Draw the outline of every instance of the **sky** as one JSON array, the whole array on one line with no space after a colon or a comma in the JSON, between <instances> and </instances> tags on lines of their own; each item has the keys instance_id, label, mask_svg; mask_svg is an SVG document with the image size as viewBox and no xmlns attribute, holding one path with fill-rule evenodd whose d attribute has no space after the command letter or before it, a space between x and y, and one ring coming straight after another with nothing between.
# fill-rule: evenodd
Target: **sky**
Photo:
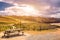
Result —
<instances>
[{"instance_id":1,"label":"sky","mask_svg":"<svg viewBox=\"0 0 60 40\"><path fill-rule=\"evenodd\" d=\"M24 16L38 16L49 17L53 17L60 18L60 0L0 0L0 15L11 15Z\"/></svg>"}]
</instances>

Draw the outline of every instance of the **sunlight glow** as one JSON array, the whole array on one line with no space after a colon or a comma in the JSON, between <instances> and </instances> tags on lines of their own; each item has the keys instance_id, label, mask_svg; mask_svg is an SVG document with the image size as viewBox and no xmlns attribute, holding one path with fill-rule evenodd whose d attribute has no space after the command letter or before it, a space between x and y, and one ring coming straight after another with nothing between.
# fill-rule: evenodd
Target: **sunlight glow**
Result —
<instances>
[{"instance_id":1,"label":"sunlight glow","mask_svg":"<svg viewBox=\"0 0 60 40\"><path fill-rule=\"evenodd\" d=\"M32 7L33 6L27 5L20 5L23 7L20 7L23 11L28 12L35 12L37 10Z\"/></svg>"},{"instance_id":2,"label":"sunlight glow","mask_svg":"<svg viewBox=\"0 0 60 40\"><path fill-rule=\"evenodd\" d=\"M6 10L6 12L10 13L11 15L26 15L26 16L31 16L34 15L34 16L37 15L40 12L35 8L33 6L30 5L27 5L27 4L20 4L20 5L18 5L16 4L16 6L10 7L5 9ZM11 13L12 13L12 14Z\"/></svg>"}]
</instances>

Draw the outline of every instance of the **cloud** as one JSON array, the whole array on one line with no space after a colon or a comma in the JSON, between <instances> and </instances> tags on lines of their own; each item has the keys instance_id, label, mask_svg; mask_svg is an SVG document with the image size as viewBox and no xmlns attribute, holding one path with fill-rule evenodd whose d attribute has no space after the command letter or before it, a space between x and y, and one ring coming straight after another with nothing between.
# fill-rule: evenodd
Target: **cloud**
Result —
<instances>
[{"instance_id":1,"label":"cloud","mask_svg":"<svg viewBox=\"0 0 60 40\"><path fill-rule=\"evenodd\" d=\"M36 14L35 15L38 15L39 16L40 15L41 16L42 15L42 16L53 17L54 14L54 17L59 17L58 14L60 15L60 0L3 0L3 2L7 2L8 3L14 4L16 6L20 5L20 4L28 4L29 6L31 4L34 6L41 12ZM30 15L30 14L27 14L27 13L24 14L24 13L19 15ZM5 9L5 13L7 11L7 8ZM11 10L12 11L14 12L15 10ZM12 14L15 14L16 12ZM34 14L31 14L31 15L34 15ZM13 8L15 8L14 6ZM13 9L11 8L11 9ZM10 13L11 14L11 12ZM10 10L10 9L9 9ZM19 9L20 10L20 9ZM17 14L16 14L17 15Z\"/></svg>"},{"instance_id":2,"label":"cloud","mask_svg":"<svg viewBox=\"0 0 60 40\"><path fill-rule=\"evenodd\" d=\"M0 1L4 1L2 0L0 0Z\"/></svg>"},{"instance_id":3,"label":"cloud","mask_svg":"<svg viewBox=\"0 0 60 40\"><path fill-rule=\"evenodd\" d=\"M5 9L5 11L0 11L1 16L3 14L3 15L17 15L17 16L40 16L41 14L39 14L39 11L33 9L29 11L29 9L28 9L25 11L26 8L23 7L27 6L27 4L25 6L23 4L21 4L17 6L12 6L12 7L9 7ZM29 8L31 8L29 7ZM4 14L4 13L6 13ZM24 9L23 8L24 8Z\"/></svg>"},{"instance_id":4,"label":"cloud","mask_svg":"<svg viewBox=\"0 0 60 40\"><path fill-rule=\"evenodd\" d=\"M31 3L29 4L33 3L34 5L34 3L37 4L49 5L57 7L60 7L60 0L3 0L4 2L15 3Z\"/></svg>"}]
</instances>

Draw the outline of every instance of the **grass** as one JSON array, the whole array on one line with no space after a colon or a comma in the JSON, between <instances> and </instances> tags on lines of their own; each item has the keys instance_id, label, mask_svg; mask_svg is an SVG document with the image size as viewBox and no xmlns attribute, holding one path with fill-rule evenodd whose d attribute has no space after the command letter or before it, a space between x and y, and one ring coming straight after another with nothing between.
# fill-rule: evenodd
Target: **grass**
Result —
<instances>
[{"instance_id":1,"label":"grass","mask_svg":"<svg viewBox=\"0 0 60 40\"><path fill-rule=\"evenodd\" d=\"M18 28L23 28L23 30L32 30L36 31L45 30L54 29L55 27L56 26L52 26L48 23L46 23L44 22L48 20L45 18L38 17L34 17L26 16L27 17L23 16L0 16L0 31L4 30L2 31L4 31L9 28L10 28L11 25L13 25ZM49 19L49 21L50 21L50 20ZM40 21L41 21L41 22L40 23ZM20 22L21 22L21 23L20 24Z\"/></svg>"}]
</instances>

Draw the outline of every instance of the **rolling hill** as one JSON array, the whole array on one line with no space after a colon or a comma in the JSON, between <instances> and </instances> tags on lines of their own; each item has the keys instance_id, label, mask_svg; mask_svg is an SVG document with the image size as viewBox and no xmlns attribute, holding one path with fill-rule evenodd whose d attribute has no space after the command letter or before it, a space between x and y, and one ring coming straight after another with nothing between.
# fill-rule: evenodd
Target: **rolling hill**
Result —
<instances>
[{"instance_id":1,"label":"rolling hill","mask_svg":"<svg viewBox=\"0 0 60 40\"><path fill-rule=\"evenodd\" d=\"M50 23L59 22L58 18L50 18L38 17L26 16L0 16L0 24L3 23L20 23L18 22L27 23Z\"/></svg>"},{"instance_id":2,"label":"rolling hill","mask_svg":"<svg viewBox=\"0 0 60 40\"><path fill-rule=\"evenodd\" d=\"M9 28L13 26L13 25L17 28L23 28L23 30L43 30L56 28L56 26L49 25L51 24L49 23L57 22L57 19L55 18L50 18L38 17L26 16L0 16L0 31L4 31L8 29L11 29Z\"/></svg>"}]
</instances>

